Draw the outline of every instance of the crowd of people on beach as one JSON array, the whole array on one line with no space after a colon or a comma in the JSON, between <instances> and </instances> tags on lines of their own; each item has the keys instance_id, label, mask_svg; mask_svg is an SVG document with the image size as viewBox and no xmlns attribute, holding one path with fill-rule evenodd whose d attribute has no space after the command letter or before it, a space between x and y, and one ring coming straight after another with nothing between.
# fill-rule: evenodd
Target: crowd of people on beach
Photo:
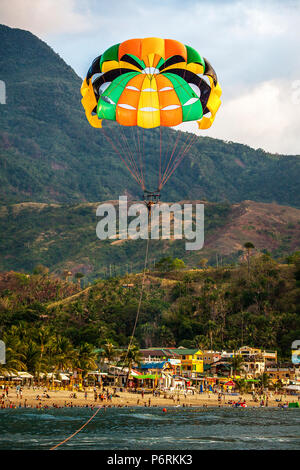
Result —
<instances>
[{"instance_id":1,"label":"crowd of people on beach","mask_svg":"<svg viewBox=\"0 0 300 470\"><path fill-rule=\"evenodd\" d=\"M113 403L113 398L123 398L122 394L118 395L115 388L111 390L107 387L93 387L93 394L94 399L92 403L87 388L83 390L83 394L80 398L84 398L84 402L76 403L78 396L78 392L71 392L69 396L70 400L66 400L62 403L57 403L57 399L51 402L51 398L55 398L52 393L47 387L33 387L32 390L40 392L29 402L27 398L23 398L23 387L19 385L9 388L7 385L2 388L2 395L0 395L0 409L15 408L34 408L38 409L59 408L89 408L94 409L95 407L108 408L121 408L135 405L128 401L125 403ZM174 407L184 407L201 406L205 408L212 405L205 403L198 405L187 402L187 393L182 396L174 394L168 394L159 390L154 390L145 398L145 392L142 388L139 392L136 402L136 406L151 407L158 407L159 405L152 402L152 395L155 403L155 398L160 397L162 392L163 398L172 401ZM217 406L221 407L246 408L250 406L268 407L269 405L269 397L268 393L258 395L253 393L249 405L244 397L240 396L236 400L219 392L217 395ZM283 401L281 396L275 399L278 408L287 408L289 405L287 401ZM251 401L258 404L254 406ZM120 393L126 390L120 389ZM15 399L11 396L15 394Z\"/></svg>"}]
</instances>

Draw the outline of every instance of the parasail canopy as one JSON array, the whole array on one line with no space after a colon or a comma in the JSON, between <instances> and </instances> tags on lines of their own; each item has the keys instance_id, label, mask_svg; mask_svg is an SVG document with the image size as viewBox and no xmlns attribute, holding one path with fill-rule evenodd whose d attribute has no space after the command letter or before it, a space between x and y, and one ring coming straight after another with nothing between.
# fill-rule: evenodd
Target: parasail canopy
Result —
<instances>
[{"instance_id":1,"label":"parasail canopy","mask_svg":"<svg viewBox=\"0 0 300 470\"><path fill-rule=\"evenodd\" d=\"M103 121L115 121L120 125L122 140L119 146L115 137L104 134L141 187L146 190L143 170L137 163L142 163L143 155L142 134L136 133L136 153L126 140L126 133L121 128L129 126L144 129L151 129L159 127L173 127L185 122L196 121L200 130L211 127L220 104L221 88L214 70L210 63L193 48L174 39L151 38L131 39L112 46L94 59L81 86L82 102L89 123L94 127L101 128ZM175 142L173 149L162 159L162 145L160 145L160 163L158 187L159 191L175 170L191 146L195 134L188 136L183 146ZM164 161L165 167L161 168ZM160 130L160 140L162 135Z\"/></svg>"}]
</instances>

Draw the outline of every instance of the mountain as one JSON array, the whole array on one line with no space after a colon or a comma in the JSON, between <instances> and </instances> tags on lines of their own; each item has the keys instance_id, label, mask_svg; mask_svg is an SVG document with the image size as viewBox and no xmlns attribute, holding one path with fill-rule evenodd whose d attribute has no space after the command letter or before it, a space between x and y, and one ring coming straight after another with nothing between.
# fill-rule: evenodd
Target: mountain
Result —
<instances>
[{"instance_id":1,"label":"mountain","mask_svg":"<svg viewBox=\"0 0 300 470\"><path fill-rule=\"evenodd\" d=\"M0 198L2 204L17 203L28 201L40 203L78 203L114 199L125 192L134 199L142 197L140 189L118 157L112 145L106 140L102 131L91 128L86 119L80 101L81 78L45 43L29 32L1 25L0 30L0 80L5 81L7 98L5 105L0 105ZM163 192L163 200L202 199L234 203L249 200L300 207L300 156L273 155L247 146L205 137L198 137ZM146 150L145 164L151 187L155 187L160 145L160 131L155 129L149 133L145 131L144 142ZM119 138L122 147L122 137L127 142L129 154L137 148L137 143L131 129L121 129L108 125L105 130L114 138ZM171 129L164 129L162 151L169 151L178 139L178 150L190 136L185 132L179 133Z\"/></svg>"},{"instance_id":2,"label":"mountain","mask_svg":"<svg viewBox=\"0 0 300 470\"><path fill-rule=\"evenodd\" d=\"M3 235L0 246L0 271L17 270L31 272L37 264L43 264L60 275L66 268L73 273L83 272L89 280L100 276L123 275L127 272L142 270L145 253L145 240L99 240L96 236L95 229L99 220L96 216L97 203L87 203L72 205L33 203L20 203L0 206L0 231ZM189 267L198 266L202 258L207 258L210 264L236 262L243 254L243 244L250 240L255 246L257 251L269 251L277 258L282 258L299 249L300 231L300 210L292 207L248 201L231 205L227 203L205 203L205 237L204 246L201 251L185 251L185 240L151 240L149 247L149 266L152 267L160 258L168 256L182 258ZM181 204L193 201L184 200ZM117 201L109 201L116 205Z\"/></svg>"}]
</instances>

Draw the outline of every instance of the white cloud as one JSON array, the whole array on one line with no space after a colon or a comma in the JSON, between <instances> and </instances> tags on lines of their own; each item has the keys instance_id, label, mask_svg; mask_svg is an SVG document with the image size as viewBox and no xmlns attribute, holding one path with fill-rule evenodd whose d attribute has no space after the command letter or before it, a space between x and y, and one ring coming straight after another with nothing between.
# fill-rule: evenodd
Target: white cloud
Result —
<instances>
[{"instance_id":1,"label":"white cloud","mask_svg":"<svg viewBox=\"0 0 300 470\"><path fill-rule=\"evenodd\" d=\"M255 148L261 148L274 153L300 154L299 128L300 118L300 100L296 99L299 91L292 81L285 81L276 80L272 81L264 82L241 94L237 94L236 98L227 100L223 96L223 102L217 114L214 124L210 130L206 131L204 135L215 137L247 144Z\"/></svg>"},{"instance_id":2,"label":"white cloud","mask_svg":"<svg viewBox=\"0 0 300 470\"><path fill-rule=\"evenodd\" d=\"M90 11L79 13L76 9L76 0L1 0L0 7L0 12L1 22L9 26L28 30L41 37L45 37L45 35L50 34L70 33L74 34L83 32L88 30L90 26Z\"/></svg>"},{"instance_id":3,"label":"white cloud","mask_svg":"<svg viewBox=\"0 0 300 470\"><path fill-rule=\"evenodd\" d=\"M300 2L295 0L250 0L246 2L235 0L155 0L150 1L142 0L0 0L0 20L9 26L27 29L45 40L83 77L93 59L111 45L132 37L160 36L174 38L193 46L208 59L216 70L223 90L222 104L212 128L207 134L216 137L241 142L275 152L300 153L298 139L300 106L292 102L292 81L300 80Z\"/></svg>"}]
</instances>

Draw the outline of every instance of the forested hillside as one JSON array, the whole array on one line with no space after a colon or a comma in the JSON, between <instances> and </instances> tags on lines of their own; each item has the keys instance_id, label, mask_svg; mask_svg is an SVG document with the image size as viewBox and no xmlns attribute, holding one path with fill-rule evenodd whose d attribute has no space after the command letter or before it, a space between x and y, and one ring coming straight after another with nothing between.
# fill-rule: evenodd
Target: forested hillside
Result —
<instances>
[{"instance_id":1,"label":"forested hillside","mask_svg":"<svg viewBox=\"0 0 300 470\"><path fill-rule=\"evenodd\" d=\"M235 268L221 267L181 272L177 271L162 272L148 271L135 341L142 347L169 346L199 347L209 349L235 349L244 344L267 349L278 348L280 360L290 358L291 342L300 335L299 311L300 299L300 267L298 254L289 260L291 264L280 265L266 255L252 257L249 272L245 263ZM38 271L32 275L10 273L0 279L0 335L11 341L21 335L24 351L34 351L34 337L38 339L46 327L51 334L66 337L75 347L87 343L97 348L108 342L124 348L128 343L136 315L142 275L134 275L98 281L80 293L67 297L66 284ZM47 295L40 296L40 284L47 287ZM71 283L70 289L76 292L76 286Z\"/></svg>"}]
</instances>

